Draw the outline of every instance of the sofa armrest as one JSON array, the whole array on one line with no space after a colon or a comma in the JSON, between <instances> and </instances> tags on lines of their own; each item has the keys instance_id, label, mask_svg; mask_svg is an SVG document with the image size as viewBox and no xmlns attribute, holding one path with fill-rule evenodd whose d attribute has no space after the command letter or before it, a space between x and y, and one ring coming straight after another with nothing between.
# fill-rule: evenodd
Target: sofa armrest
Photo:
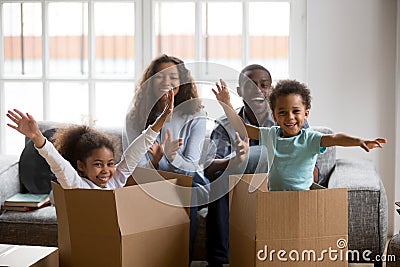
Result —
<instances>
[{"instance_id":1,"label":"sofa armrest","mask_svg":"<svg viewBox=\"0 0 400 267\"><path fill-rule=\"evenodd\" d=\"M21 191L21 185L19 180L18 169L18 156L12 155L0 155L0 204L2 205L5 199Z\"/></svg>"},{"instance_id":2,"label":"sofa armrest","mask_svg":"<svg viewBox=\"0 0 400 267\"><path fill-rule=\"evenodd\" d=\"M347 188L350 190L380 190L380 178L376 170L373 162L369 160L363 159L337 159L334 169L329 179L328 188Z\"/></svg>"},{"instance_id":3,"label":"sofa armrest","mask_svg":"<svg viewBox=\"0 0 400 267\"><path fill-rule=\"evenodd\" d=\"M369 160L361 159L338 159L329 181L328 188L348 188L349 222L349 250L357 250L361 253L366 250L372 251L371 258L377 255L382 255L386 244L388 215L387 198L383 184L373 162Z\"/></svg>"}]
</instances>

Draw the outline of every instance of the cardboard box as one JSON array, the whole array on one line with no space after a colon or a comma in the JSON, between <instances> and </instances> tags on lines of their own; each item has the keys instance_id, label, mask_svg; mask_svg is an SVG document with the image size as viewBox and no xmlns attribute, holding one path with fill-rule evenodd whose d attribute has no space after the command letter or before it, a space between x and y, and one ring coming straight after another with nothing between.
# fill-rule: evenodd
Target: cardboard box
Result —
<instances>
[{"instance_id":1,"label":"cardboard box","mask_svg":"<svg viewBox=\"0 0 400 267\"><path fill-rule=\"evenodd\" d=\"M58 249L54 247L31 246L0 244L0 266L25 267L59 267L59 262Z\"/></svg>"},{"instance_id":2,"label":"cardboard box","mask_svg":"<svg viewBox=\"0 0 400 267\"><path fill-rule=\"evenodd\" d=\"M266 174L231 176L231 182L237 183L230 193L230 267L289 266L347 266L348 212L347 189L325 189L298 191L278 191L268 192L266 184ZM264 175L264 182L257 189L249 187L250 182L254 176L259 180Z\"/></svg>"},{"instance_id":3,"label":"cardboard box","mask_svg":"<svg viewBox=\"0 0 400 267\"><path fill-rule=\"evenodd\" d=\"M129 186L112 190L80 189L63 189L58 184L52 183L55 200L58 224L58 244L60 252L60 263L61 267L114 266L126 266L157 267L162 266L187 267L189 263L189 215L183 206L190 202L190 190L180 191L176 185L191 185L191 177L169 173L167 178L162 177L162 172L140 168L133 175L142 183L138 186L132 178ZM165 180L172 177L176 179Z\"/></svg>"}]
</instances>

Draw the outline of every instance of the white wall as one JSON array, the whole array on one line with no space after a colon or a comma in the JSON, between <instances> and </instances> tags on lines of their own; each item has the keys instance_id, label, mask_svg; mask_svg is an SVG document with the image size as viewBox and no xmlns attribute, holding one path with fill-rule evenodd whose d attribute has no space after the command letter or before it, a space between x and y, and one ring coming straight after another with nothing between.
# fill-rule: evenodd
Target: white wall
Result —
<instances>
[{"instance_id":1,"label":"white wall","mask_svg":"<svg viewBox=\"0 0 400 267\"><path fill-rule=\"evenodd\" d=\"M384 183L388 197L389 207L389 234L393 234L394 220L394 210L393 206L395 191L395 149L396 109L395 105L396 75L396 17L397 9L396 0L307 0L307 82L312 92L313 102L310 117L310 125L323 125L328 126L337 132L344 132L367 138L384 137L388 138L388 143L383 150L378 150L367 153L358 148L338 148L338 157L354 157L367 158L374 161Z\"/></svg>"},{"instance_id":2,"label":"white wall","mask_svg":"<svg viewBox=\"0 0 400 267\"><path fill-rule=\"evenodd\" d=\"M400 0L397 0L397 35L396 40L397 46L396 44L397 49L396 54L396 97L395 96L396 102L396 137L400 136L400 75L398 74L400 71ZM399 162L400 156L400 142L398 141L395 148L396 150L395 163L395 183L394 182L395 194L394 199L399 201L400 197L400 165L396 163ZM396 233L400 228L400 217L395 215L395 220L394 227Z\"/></svg>"}]
</instances>

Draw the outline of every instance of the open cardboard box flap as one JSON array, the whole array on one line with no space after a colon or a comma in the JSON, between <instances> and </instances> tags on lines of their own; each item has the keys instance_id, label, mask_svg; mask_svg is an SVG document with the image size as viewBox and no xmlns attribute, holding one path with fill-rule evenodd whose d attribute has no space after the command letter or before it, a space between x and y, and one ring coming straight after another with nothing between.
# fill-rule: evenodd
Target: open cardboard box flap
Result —
<instances>
[{"instance_id":1,"label":"open cardboard box flap","mask_svg":"<svg viewBox=\"0 0 400 267\"><path fill-rule=\"evenodd\" d=\"M59 265L58 249L55 247L33 246L17 245L4 244L0 244L0 266L11 266L16 267L20 266L29 267L58 267Z\"/></svg>"},{"instance_id":2,"label":"open cardboard box flap","mask_svg":"<svg viewBox=\"0 0 400 267\"><path fill-rule=\"evenodd\" d=\"M192 177L181 174L164 171L158 171L154 169L150 169L141 167L136 167L133 173L128 179L126 186L133 185L142 184L164 180L177 179L176 184L183 187L191 187Z\"/></svg>"}]
</instances>

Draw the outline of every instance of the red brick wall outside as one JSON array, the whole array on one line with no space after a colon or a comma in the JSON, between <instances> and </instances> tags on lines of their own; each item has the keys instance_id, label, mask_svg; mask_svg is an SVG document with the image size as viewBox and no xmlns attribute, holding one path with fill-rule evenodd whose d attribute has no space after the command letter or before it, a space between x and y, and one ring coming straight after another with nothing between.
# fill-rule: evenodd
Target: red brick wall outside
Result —
<instances>
[{"instance_id":1,"label":"red brick wall outside","mask_svg":"<svg viewBox=\"0 0 400 267\"><path fill-rule=\"evenodd\" d=\"M288 36L251 36L249 42L249 58L288 58ZM134 36L96 36L96 58L134 58ZM210 36L208 40L208 56L211 58L240 58L242 53L242 36ZM194 57L194 37L190 35L168 35L168 36L156 36L156 51L160 50L160 42L162 49L162 53L179 55L179 57ZM50 58L81 58L81 43L82 41L80 36L51 36L49 44L50 48L49 52ZM41 41L41 37L37 36L24 36L24 57L30 59L41 58L42 54ZM17 59L21 58L21 39L17 36L8 36L4 38L5 55L5 59ZM84 57L87 58L87 35L84 38ZM206 40L203 37L203 51L205 51ZM205 56L205 52L203 52L203 57Z\"/></svg>"}]
</instances>

